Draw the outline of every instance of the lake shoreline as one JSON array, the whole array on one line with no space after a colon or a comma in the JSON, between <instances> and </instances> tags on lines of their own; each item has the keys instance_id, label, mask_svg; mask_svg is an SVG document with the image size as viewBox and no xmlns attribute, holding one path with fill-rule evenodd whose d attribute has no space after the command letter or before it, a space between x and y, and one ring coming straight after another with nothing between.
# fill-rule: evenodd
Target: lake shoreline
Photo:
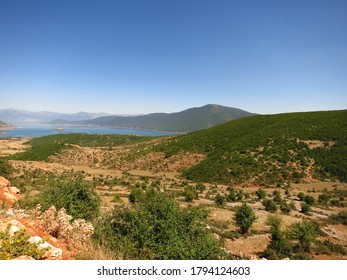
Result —
<instances>
[{"instance_id":1,"label":"lake shoreline","mask_svg":"<svg viewBox=\"0 0 347 280\"><path fill-rule=\"evenodd\" d=\"M95 134L107 134L126 135L149 136L157 137L162 136L169 136L183 134L181 133L170 132L150 130L131 128L116 128L112 127L90 126L77 126L73 125L59 126L59 128L65 128L57 130L58 126L40 123L30 124L25 124L19 125L11 129L0 131L0 138L21 138L26 137L33 138L45 136L49 135L66 134L76 133Z\"/></svg>"}]
</instances>

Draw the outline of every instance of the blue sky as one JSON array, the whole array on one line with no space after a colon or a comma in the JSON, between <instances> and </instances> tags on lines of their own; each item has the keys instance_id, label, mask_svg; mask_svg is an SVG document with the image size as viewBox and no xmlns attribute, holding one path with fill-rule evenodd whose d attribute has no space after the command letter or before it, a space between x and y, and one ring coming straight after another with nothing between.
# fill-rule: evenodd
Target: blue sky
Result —
<instances>
[{"instance_id":1,"label":"blue sky","mask_svg":"<svg viewBox=\"0 0 347 280\"><path fill-rule=\"evenodd\" d=\"M158 112L174 112L211 103L240 108L252 112L267 114L300 111L347 109L347 0L265 0L261 1L239 0L96 0L69 0L0 0L0 109L13 108L40 111L45 110L70 113L81 111L132 114Z\"/></svg>"}]
</instances>

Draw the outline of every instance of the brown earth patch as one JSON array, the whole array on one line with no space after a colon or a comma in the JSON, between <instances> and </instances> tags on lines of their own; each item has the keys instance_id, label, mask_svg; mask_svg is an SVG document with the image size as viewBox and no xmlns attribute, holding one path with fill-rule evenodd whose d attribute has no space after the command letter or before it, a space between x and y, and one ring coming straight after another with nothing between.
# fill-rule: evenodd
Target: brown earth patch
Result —
<instances>
[{"instance_id":1,"label":"brown earth patch","mask_svg":"<svg viewBox=\"0 0 347 280\"><path fill-rule=\"evenodd\" d=\"M22 152L25 150L29 147L31 147L29 145L25 144L27 141L31 140L31 138L14 138L12 139L0 139L0 157L2 156L6 156L11 155Z\"/></svg>"}]
</instances>

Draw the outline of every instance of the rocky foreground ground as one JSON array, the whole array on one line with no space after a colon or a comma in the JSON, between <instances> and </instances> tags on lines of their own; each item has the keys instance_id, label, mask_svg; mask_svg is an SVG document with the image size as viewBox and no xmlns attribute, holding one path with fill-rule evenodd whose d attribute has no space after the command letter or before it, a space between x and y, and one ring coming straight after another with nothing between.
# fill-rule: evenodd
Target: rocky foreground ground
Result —
<instances>
[{"instance_id":1,"label":"rocky foreground ground","mask_svg":"<svg viewBox=\"0 0 347 280\"><path fill-rule=\"evenodd\" d=\"M18 254L15 247L20 235L26 238L27 243L37 244L37 249L45 252L40 258L44 260L66 260L75 259L75 255L83 249L88 246L93 229L92 225L81 220L77 220L71 223L71 216L67 215L64 209L58 211L53 207L42 213L39 206L34 210L30 212L14 207L21 196L19 190L11 185L10 181L0 176L0 200L3 203L0 209L0 232L7 234L9 242L12 242L13 250L5 259L28 260L33 260L33 257L26 255L12 256Z\"/></svg>"}]
</instances>

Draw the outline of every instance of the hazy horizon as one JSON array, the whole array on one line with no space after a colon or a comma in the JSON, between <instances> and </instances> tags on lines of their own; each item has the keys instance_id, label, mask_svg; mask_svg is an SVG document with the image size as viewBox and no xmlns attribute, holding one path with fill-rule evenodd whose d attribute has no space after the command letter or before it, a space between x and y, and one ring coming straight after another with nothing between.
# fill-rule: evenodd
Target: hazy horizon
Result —
<instances>
[{"instance_id":1,"label":"hazy horizon","mask_svg":"<svg viewBox=\"0 0 347 280\"><path fill-rule=\"evenodd\" d=\"M46 111L63 113L92 112L102 112L121 115L135 115L161 112L168 113L179 112L189 108L213 104L237 108L253 113L268 114L347 109L347 18L345 14L347 2L338 0L326 1L322 0L288 1L191 0L164 1L160 0L142 1L135 0L123 1L65 1L45 1L41 0L25 1L5 1L0 4L0 34L2 41L0 48L0 109L9 108L39 112Z\"/></svg>"},{"instance_id":2,"label":"hazy horizon","mask_svg":"<svg viewBox=\"0 0 347 280\"><path fill-rule=\"evenodd\" d=\"M67 112L52 111L46 110L36 111L23 109L11 108L0 108L0 110L9 110L22 111L26 111L32 113L47 113L60 114L73 115L83 113L99 115L100 114L110 115L129 116L138 116L150 114L162 113L166 114L177 113L182 112L182 111L194 108L198 108L209 105L216 105L221 106L228 107L230 106L225 106L221 104L205 104L207 105L199 106L193 106L195 107L186 108L180 111L165 112L163 111L156 111L145 113L138 113L128 114L124 113L124 114L108 112L78 111L71 112L65 113ZM269 115L287 113L305 112L326 111L332 111L347 110L347 107L339 109L314 110L302 111L292 111L284 112L268 113L264 113L252 112L242 109L244 108L229 107L231 108L239 109L250 113L265 115Z\"/></svg>"}]
</instances>

